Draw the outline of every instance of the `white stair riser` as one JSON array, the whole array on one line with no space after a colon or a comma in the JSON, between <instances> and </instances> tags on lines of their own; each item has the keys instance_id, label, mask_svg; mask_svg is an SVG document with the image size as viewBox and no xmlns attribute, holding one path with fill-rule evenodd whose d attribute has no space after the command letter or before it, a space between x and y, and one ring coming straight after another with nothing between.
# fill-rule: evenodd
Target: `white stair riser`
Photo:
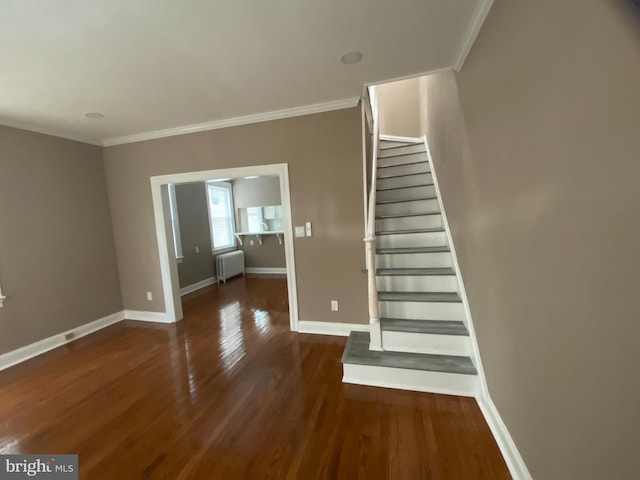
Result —
<instances>
[{"instance_id":1,"label":"white stair riser","mask_svg":"<svg viewBox=\"0 0 640 480\"><path fill-rule=\"evenodd\" d=\"M447 320L464 321L465 317L464 310L462 303L432 302L410 302L388 301L379 301L380 311L380 316L386 318L410 319L421 320Z\"/></svg>"},{"instance_id":2,"label":"white stair riser","mask_svg":"<svg viewBox=\"0 0 640 480\"><path fill-rule=\"evenodd\" d=\"M402 214L419 213L427 211L438 211L439 209L438 201L435 199L430 200L416 200L408 202L381 204L376 205L376 215L380 216L383 215Z\"/></svg>"},{"instance_id":3,"label":"white stair riser","mask_svg":"<svg viewBox=\"0 0 640 480\"><path fill-rule=\"evenodd\" d=\"M415 186L417 187L412 187L389 190L383 190L376 193L377 202L392 201L400 201L421 199L422 198L435 196L435 186Z\"/></svg>"},{"instance_id":4,"label":"white stair riser","mask_svg":"<svg viewBox=\"0 0 640 480\"><path fill-rule=\"evenodd\" d=\"M425 153L425 148L424 144L419 143L417 144L409 145L391 149L382 149L379 151L378 158L385 158L391 156L403 155L407 154L418 153Z\"/></svg>"},{"instance_id":5,"label":"white stair riser","mask_svg":"<svg viewBox=\"0 0 640 480\"><path fill-rule=\"evenodd\" d=\"M420 247L441 246L445 246L447 241L446 236L444 232L427 232L423 233L410 233L402 234L380 235L376 236L376 242L377 248L401 248Z\"/></svg>"},{"instance_id":6,"label":"white stair riser","mask_svg":"<svg viewBox=\"0 0 640 480\"><path fill-rule=\"evenodd\" d=\"M381 190L389 188L400 188L420 185L431 184L433 183L432 175L429 173L423 173L419 174L413 174L388 178L381 178L377 179L377 188Z\"/></svg>"},{"instance_id":7,"label":"white stair riser","mask_svg":"<svg viewBox=\"0 0 640 480\"><path fill-rule=\"evenodd\" d=\"M343 382L348 383L401 389L406 390L456 395L473 397L477 395L479 386L477 375L469 375L406 369L384 367L353 364L343 364Z\"/></svg>"},{"instance_id":8,"label":"white stair riser","mask_svg":"<svg viewBox=\"0 0 640 480\"><path fill-rule=\"evenodd\" d=\"M419 162L426 162L428 159L426 153L414 153L412 154L403 155L395 156L390 156L386 158L378 158L377 165L379 167L387 167L396 166L414 163Z\"/></svg>"},{"instance_id":9,"label":"white stair riser","mask_svg":"<svg viewBox=\"0 0 640 480\"><path fill-rule=\"evenodd\" d=\"M393 292L458 292L457 276L453 275L431 275L427 276L407 275L395 275L391 276L377 276L376 281L378 291Z\"/></svg>"},{"instance_id":10,"label":"white stair riser","mask_svg":"<svg viewBox=\"0 0 640 480\"><path fill-rule=\"evenodd\" d=\"M386 168L379 168L377 171L377 175L378 181L382 179L396 176L401 175L406 175L420 173L430 173L429 163L425 161L425 162L394 166Z\"/></svg>"},{"instance_id":11,"label":"white stair riser","mask_svg":"<svg viewBox=\"0 0 640 480\"><path fill-rule=\"evenodd\" d=\"M401 217L381 219L376 219L376 231L389 231L414 229L435 228L443 228L443 223L442 216L438 214L436 215L427 215L417 216Z\"/></svg>"},{"instance_id":12,"label":"white stair riser","mask_svg":"<svg viewBox=\"0 0 640 480\"><path fill-rule=\"evenodd\" d=\"M377 254L376 261L377 268L428 268L453 267L453 261L450 253L445 252L443 253L428 253L406 254Z\"/></svg>"},{"instance_id":13,"label":"white stair riser","mask_svg":"<svg viewBox=\"0 0 640 480\"><path fill-rule=\"evenodd\" d=\"M408 142L388 141L386 140L381 140L379 143L379 150L383 150L395 147L403 146L416 145Z\"/></svg>"},{"instance_id":14,"label":"white stair riser","mask_svg":"<svg viewBox=\"0 0 640 480\"><path fill-rule=\"evenodd\" d=\"M382 330L382 336L383 346L384 350L413 353L466 356L469 356L471 352L470 338L468 336L446 335L391 331Z\"/></svg>"}]
</instances>

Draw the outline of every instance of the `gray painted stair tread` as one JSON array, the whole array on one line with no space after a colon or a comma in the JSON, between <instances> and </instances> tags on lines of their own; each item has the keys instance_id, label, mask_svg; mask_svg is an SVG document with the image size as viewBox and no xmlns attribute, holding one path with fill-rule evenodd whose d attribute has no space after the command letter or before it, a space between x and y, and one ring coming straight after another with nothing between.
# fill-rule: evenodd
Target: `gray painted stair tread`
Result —
<instances>
[{"instance_id":1,"label":"gray painted stair tread","mask_svg":"<svg viewBox=\"0 0 640 480\"><path fill-rule=\"evenodd\" d=\"M439 211L431 211L427 212L409 213L381 215L374 217L377 219L400 218L411 217L415 217L435 215L439 215L442 213Z\"/></svg>"},{"instance_id":2,"label":"gray painted stair tread","mask_svg":"<svg viewBox=\"0 0 640 480\"><path fill-rule=\"evenodd\" d=\"M426 150L419 150L419 151L404 153L400 153L382 156L378 156L378 160L383 160L405 156L412 155L425 155L426 157ZM387 152L391 149L385 149L384 152ZM406 146L402 148L406 148L409 146Z\"/></svg>"},{"instance_id":3,"label":"gray painted stair tread","mask_svg":"<svg viewBox=\"0 0 640 480\"><path fill-rule=\"evenodd\" d=\"M403 230L383 231L379 231L375 233L378 235L387 235L404 234L427 233L442 232L446 231L442 228L438 227L437 228L417 229Z\"/></svg>"},{"instance_id":4,"label":"gray painted stair tread","mask_svg":"<svg viewBox=\"0 0 640 480\"><path fill-rule=\"evenodd\" d=\"M378 254L410 254L433 253L449 253L450 251L449 247L445 246L433 246L431 247L415 247L393 248L387 248L377 249L376 252Z\"/></svg>"},{"instance_id":5,"label":"gray painted stair tread","mask_svg":"<svg viewBox=\"0 0 640 480\"><path fill-rule=\"evenodd\" d=\"M380 169L391 168L406 167L406 166L418 164L423 163L427 163L428 165L428 160L419 160L421 161L417 161L408 163L404 163L400 165L378 165L377 168L378 172ZM382 177L378 176L377 178L392 178L390 177ZM422 173L430 173L430 171L425 171L427 172L419 172Z\"/></svg>"},{"instance_id":6,"label":"gray painted stair tread","mask_svg":"<svg viewBox=\"0 0 640 480\"><path fill-rule=\"evenodd\" d=\"M386 145L382 142L387 142L381 139L380 144L379 144L382 150L389 150L397 148L404 148L404 147L420 145L420 143L418 142L391 142L394 143L404 143L400 145Z\"/></svg>"},{"instance_id":7,"label":"gray painted stair tread","mask_svg":"<svg viewBox=\"0 0 640 480\"><path fill-rule=\"evenodd\" d=\"M386 179L402 177L408 177L418 175L425 175L431 173L430 171L424 171L426 172L406 173L401 174L382 177L377 177L377 179ZM380 168L384 168L386 167L382 167Z\"/></svg>"},{"instance_id":8,"label":"gray painted stair tread","mask_svg":"<svg viewBox=\"0 0 640 480\"><path fill-rule=\"evenodd\" d=\"M429 200L435 200L438 198L435 196L428 196L430 197L425 197L412 199L402 200L389 200L381 201L377 200L376 203L377 205L392 203L400 203L411 202Z\"/></svg>"},{"instance_id":9,"label":"gray painted stair tread","mask_svg":"<svg viewBox=\"0 0 640 480\"><path fill-rule=\"evenodd\" d=\"M378 292L378 301L392 301L415 302L432 302L455 303L461 303L461 298L457 293L453 292Z\"/></svg>"},{"instance_id":10,"label":"gray painted stair tread","mask_svg":"<svg viewBox=\"0 0 640 480\"><path fill-rule=\"evenodd\" d=\"M430 186L434 186L433 182L428 184L424 184L405 186L399 187L381 188L377 188L376 191L381 192L381 191L400 190L410 188L426 187Z\"/></svg>"},{"instance_id":11,"label":"gray painted stair tread","mask_svg":"<svg viewBox=\"0 0 640 480\"><path fill-rule=\"evenodd\" d=\"M395 368L438 372L471 375L476 375L477 371L469 357L445 355L422 354L388 351L369 351L370 336L369 332L351 332L342 359L343 363Z\"/></svg>"},{"instance_id":12,"label":"gray painted stair tread","mask_svg":"<svg viewBox=\"0 0 640 480\"><path fill-rule=\"evenodd\" d=\"M443 335L465 336L469 336L468 331L462 321L423 320L400 319L390 318L380 318L382 330L389 331Z\"/></svg>"},{"instance_id":13,"label":"gray painted stair tread","mask_svg":"<svg viewBox=\"0 0 640 480\"><path fill-rule=\"evenodd\" d=\"M436 275L434 276L443 275L455 275L455 271L451 268L384 268L376 270L376 274L382 276L421 276Z\"/></svg>"}]
</instances>

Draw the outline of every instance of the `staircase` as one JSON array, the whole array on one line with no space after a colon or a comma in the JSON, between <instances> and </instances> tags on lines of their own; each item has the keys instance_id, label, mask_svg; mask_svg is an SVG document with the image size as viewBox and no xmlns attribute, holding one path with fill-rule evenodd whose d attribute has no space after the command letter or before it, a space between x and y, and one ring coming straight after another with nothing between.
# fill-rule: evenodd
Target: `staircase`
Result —
<instances>
[{"instance_id":1,"label":"staircase","mask_svg":"<svg viewBox=\"0 0 640 480\"><path fill-rule=\"evenodd\" d=\"M431 392L473 396L477 395L478 381L476 369L470 357L471 341L465 323L465 310L459 292L458 274L455 270L424 143L379 141L376 180L375 232L376 236L376 282L382 344L382 351L370 350L370 332L351 332L342 358L345 382Z\"/></svg>"}]
</instances>

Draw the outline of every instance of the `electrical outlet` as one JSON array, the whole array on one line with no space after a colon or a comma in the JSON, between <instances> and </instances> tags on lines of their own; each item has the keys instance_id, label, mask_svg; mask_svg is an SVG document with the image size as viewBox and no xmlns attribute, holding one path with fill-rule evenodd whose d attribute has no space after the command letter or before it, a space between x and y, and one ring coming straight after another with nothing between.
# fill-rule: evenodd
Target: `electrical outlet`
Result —
<instances>
[{"instance_id":1,"label":"electrical outlet","mask_svg":"<svg viewBox=\"0 0 640 480\"><path fill-rule=\"evenodd\" d=\"M312 231L311 222L306 222L305 229L306 227L306 235L307 237L311 237L312 235Z\"/></svg>"},{"instance_id":2,"label":"electrical outlet","mask_svg":"<svg viewBox=\"0 0 640 480\"><path fill-rule=\"evenodd\" d=\"M305 235L305 227L303 226L296 226L295 229L295 236L298 237L304 237Z\"/></svg>"},{"instance_id":3,"label":"electrical outlet","mask_svg":"<svg viewBox=\"0 0 640 480\"><path fill-rule=\"evenodd\" d=\"M254 244L254 240L250 240L250 242L249 242L252 247Z\"/></svg>"},{"instance_id":4,"label":"electrical outlet","mask_svg":"<svg viewBox=\"0 0 640 480\"><path fill-rule=\"evenodd\" d=\"M336 300L332 300L331 303L331 311L338 311L338 301Z\"/></svg>"},{"instance_id":5,"label":"electrical outlet","mask_svg":"<svg viewBox=\"0 0 640 480\"><path fill-rule=\"evenodd\" d=\"M147 291L149 292L146 292L146 297L148 301L152 301L153 300L153 296L151 291Z\"/></svg>"},{"instance_id":6,"label":"electrical outlet","mask_svg":"<svg viewBox=\"0 0 640 480\"><path fill-rule=\"evenodd\" d=\"M199 246L195 246L195 253L197 254L201 253L200 252Z\"/></svg>"}]
</instances>

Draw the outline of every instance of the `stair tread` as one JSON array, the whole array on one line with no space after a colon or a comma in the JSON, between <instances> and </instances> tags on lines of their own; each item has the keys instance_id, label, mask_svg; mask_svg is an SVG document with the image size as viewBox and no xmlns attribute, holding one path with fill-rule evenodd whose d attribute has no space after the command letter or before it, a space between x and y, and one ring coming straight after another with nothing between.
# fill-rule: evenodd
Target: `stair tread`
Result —
<instances>
[{"instance_id":1,"label":"stair tread","mask_svg":"<svg viewBox=\"0 0 640 480\"><path fill-rule=\"evenodd\" d=\"M426 233L431 233L444 232L445 230L441 227L433 227L435 228L417 229L396 230L390 231L377 231L375 235L388 235L403 234Z\"/></svg>"},{"instance_id":2,"label":"stair tread","mask_svg":"<svg viewBox=\"0 0 640 480\"><path fill-rule=\"evenodd\" d=\"M389 351L369 351L370 334L366 332L351 332L342 359L343 363L375 366L415 370L430 371L455 374L478 375L470 357L447 355L423 354Z\"/></svg>"},{"instance_id":3,"label":"stair tread","mask_svg":"<svg viewBox=\"0 0 640 480\"><path fill-rule=\"evenodd\" d=\"M377 176L378 181L379 180L385 180L395 178L403 177L407 177L419 175L427 175L431 174L430 170L425 172L408 173L404 173L396 175L392 175L384 177L381 177ZM385 167L380 167L383 168Z\"/></svg>"},{"instance_id":4,"label":"stair tread","mask_svg":"<svg viewBox=\"0 0 640 480\"><path fill-rule=\"evenodd\" d=\"M426 184L421 184L405 186L397 187L377 188L376 191L378 192L394 190L399 190L411 188L434 186L434 184L432 183L424 183Z\"/></svg>"},{"instance_id":5,"label":"stair tread","mask_svg":"<svg viewBox=\"0 0 640 480\"><path fill-rule=\"evenodd\" d=\"M377 219L400 218L409 217L427 216L434 215L439 215L442 213L439 211L426 211L428 212L406 213L380 215L375 217Z\"/></svg>"},{"instance_id":6,"label":"stair tread","mask_svg":"<svg viewBox=\"0 0 640 480\"><path fill-rule=\"evenodd\" d=\"M428 160L422 160L418 161L397 165L381 165L377 166L377 169L386 168L401 167L405 166L418 164L423 163L427 163L428 165ZM431 173L429 172L420 172L423 173Z\"/></svg>"},{"instance_id":7,"label":"stair tread","mask_svg":"<svg viewBox=\"0 0 640 480\"><path fill-rule=\"evenodd\" d=\"M386 146L386 148L379 148L382 150L388 150L398 148L402 148L406 147L413 146L421 145L421 143L408 142L401 145L396 145ZM379 145L385 145L381 142L387 142L383 140L381 140ZM399 142L391 141L389 142L396 143L402 143L404 142Z\"/></svg>"},{"instance_id":8,"label":"stair tread","mask_svg":"<svg viewBox=\"0 0 640 480\"><path fill-rule=\"evenodd\" d=\"M432 253L450 253L450 248L446 246L433 246L431 247L413 247L391 248L387 248L377 249L376 252L378 254L409 254Z\"/></svg>"},{"instance_id":9,"label":"stair tread","mask_svg":"<svg viewBox=\"0 0 640 480\"><path fill-rule=\"evenodd\" d=\"M392 158L396 158L404 156L413 155L425 155L426 157L426 150L422 150L418 151L405 153L398 153L390 155L382 156L378 156L378 160L383 160ZM409 148L407 147L402 147L405 148ZM385 150L383 151L387 151L389 150Z\"/></svg>"},{"instance_id":10,"label":"stair tread","mask_svg":"<svg viewBox=\"0 0 640 480\"><path fill-rule=\"evenodd\" d=\"M410 202L419 201L431 200L435 200L438 198L435 196L428 196L430 197L425 197L413 199L401 200L376 200L376 204L379 205L394 203Z\"/></svg>"},{"instance_id":11,"label":"stair tread","mask_svg":"<svg viewBox=\"0 0 640 480\"><path fill-rule=\"evenodd\" d=\"M427 276L432 275L432 276L455 275L455 271L449 267L436 267L434 268L382 268L376 270L376 275L383 276Z\"/></svg>"},{"instance_id":12,"label":"stair tread","mask_svg":"<svg viewBox=\"0 0 640 480\"><path fill-rule=\"evenodd\" d=\"M394 331L412 333L434 334L441 335L469 336L469 332L462 321L425 320L402 319L388 318L380 318L382 330L389 331Z\"/></svg>"},{"instance_id":13,"label":"stair tread","mask_svg":"<svg viewBox=\"0 0 640 480\"><path fill-rule=\"evenodd\" d=\"M453 303L461 303L462 301L460 296L454 292L378 292L378 301L392 301L415 302L430 302Z\"/></svg>"}]
</instances>

